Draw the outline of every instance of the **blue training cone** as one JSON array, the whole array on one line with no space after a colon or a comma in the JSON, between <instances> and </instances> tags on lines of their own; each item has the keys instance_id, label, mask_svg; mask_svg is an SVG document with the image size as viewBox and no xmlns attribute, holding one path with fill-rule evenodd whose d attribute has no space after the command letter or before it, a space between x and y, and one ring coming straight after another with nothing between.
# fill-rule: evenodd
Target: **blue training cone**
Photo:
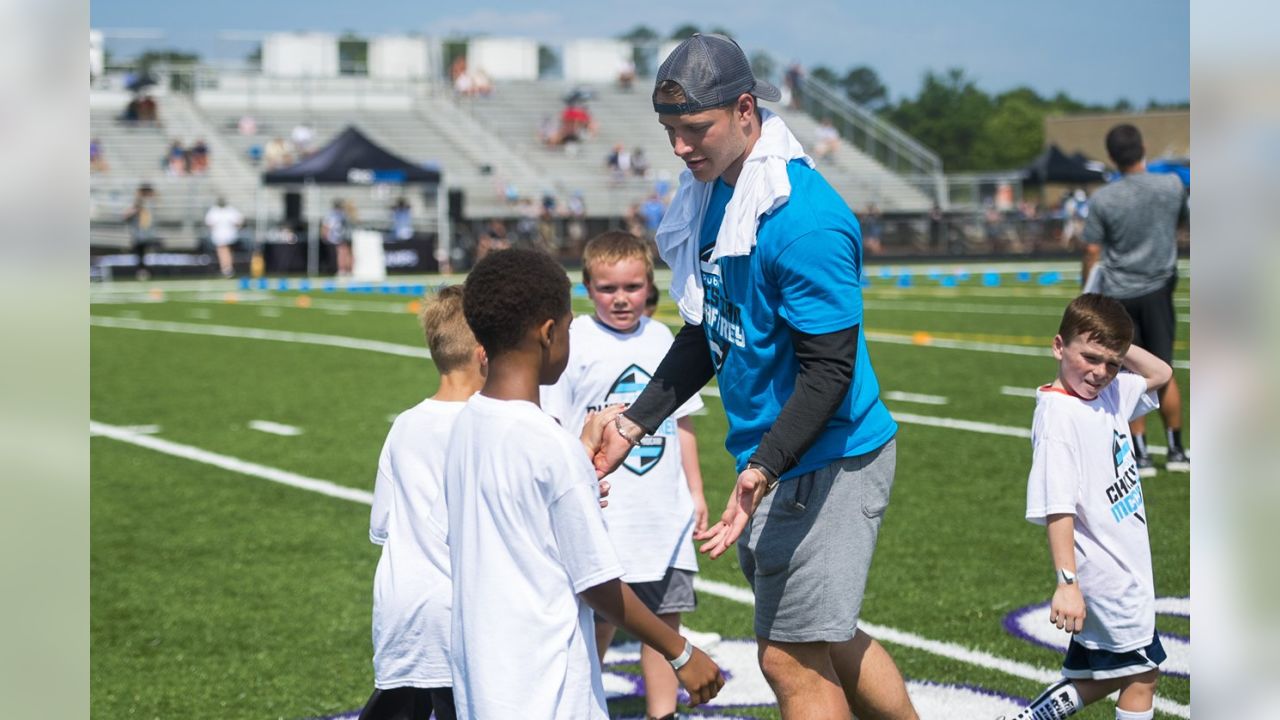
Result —
<instances>
[{"instance_id":1,"label":"blue training cone","mask_svg":"<svg viewBox=\"0 0 1280 720\"><path fill-rule=\"evenodd\" d=\"M242 290L249 290L251 285L251 279L248 277L241 277L239 280L239 288Z\"/></svg>"},{"instance_id":2,"label":"blue training cone","mask_svg":"<svg viewBox=\"0 0 1280 720\"><path fill-rule=\"evenodd\" d=\"M957 286L957 279L953 276L945 276L941 278L940 283L942 287L946 287L953 288Z\"/></svg>"},{"instance_id":3,"label":"blue training cone","mask_svg":"<svg viewBox=\"0 0 1280 720\"><path fill-rule=\"evenodd\" d=\"M298 290L302 292L306 292L310 291L311 287L311 281L308 279L300 279L298 286Z\"/></svg>"},{"instance_id":4,"label":"blue training cone","mask_svg":"<svg viewBox=\"0 0 1280 720\"><path fill-rule=\"evenodd\" d=\"M985 272L982 276L982 285L985 287L995 287L999 286L1001 282L1000 275L995 272Z\"/></svg>"},{"instance_id":5,"label":"blue training cone","mask_svg":"<svg viewBox=\"0 0 1280 720\"><path fill-rule=\"evenodd\" d=\"M912 286L912 278L911 274L903 272L899 277L897 282L897 286L903 288L907 288Z\"/></svg>"},{"instance_id":6,"label":"blue training cone","mask_svg":"<svg viewBox=\"0 0 1280 720\"><path fill-rule=\"evenodd\" d=\"M1016 274L1017 281L1022 282L1029 282L1031 279L1031 273L1027 271L1021 271Z\"/></svg>"},{"instance_id":7,"label":"blue training cone","mask_svg":"<svg viewBox=\"0 0 1280 720\"><path fill-rule=\"evenodd\" d=\"M1039 284L1047 286L1057 284L1060 280L1060 274L1055 271L1043 273L1039 277Z\"/></svg>"},{"instance_id":8,"label":"blue training cone","mask_svg":"<svg viewBox=\"0 0 1280 720\"><path fill-rule=\"evenodd\" d=\"M276 289L279 291L285 291L289 290L289 282L286 278L282 278L278 280Z\"/></svg>"}]
</instances>

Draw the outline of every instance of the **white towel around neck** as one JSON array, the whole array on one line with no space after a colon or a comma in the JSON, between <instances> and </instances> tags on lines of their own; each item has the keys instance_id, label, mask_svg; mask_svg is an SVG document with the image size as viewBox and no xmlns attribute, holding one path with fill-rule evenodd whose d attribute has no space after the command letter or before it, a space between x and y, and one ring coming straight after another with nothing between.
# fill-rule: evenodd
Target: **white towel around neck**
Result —
<instances>
[{"instance_id":1,"label":"white towel around neck","mask_svg":"<svg viewBox=\"0 0 1280 720\"><path fill-rule=\"evenodd\" d=\"M780 117L769 110L761 108L762 120L761 134L744 163L732 196L726 207L711 257L712 262L721 257L748 255L756 244L756 235L760 218L776 210L789 200L791 189L786 167L791 160L799 158L812 168L814 163ZM701 324L703 316L703 294L700 263L700 229L715 181L703 182L695 180L688 169L681 173L679 188L656 233L655 239L660 255L673 271L670 292L685 322Z\"/></svg>"}]
</instances>

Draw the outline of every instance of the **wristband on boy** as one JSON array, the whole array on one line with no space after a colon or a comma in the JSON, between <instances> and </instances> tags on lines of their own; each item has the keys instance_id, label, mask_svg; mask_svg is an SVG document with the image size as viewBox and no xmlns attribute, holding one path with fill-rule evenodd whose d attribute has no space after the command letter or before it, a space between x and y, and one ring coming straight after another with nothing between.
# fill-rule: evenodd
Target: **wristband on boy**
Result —
<instances>
[{"instance_id":1,"label":"wristband on boy","mask_svg":"<svg viewBox=\"0 0 1280 720\"><path fill-rule=\"evenodd\" d=\"M670 664L674 670L679 670L691 659L693 651L693 647L690 641L686 639L684 648L680 655L674 659L670 660Z\"/></svg>"}]
</instances>

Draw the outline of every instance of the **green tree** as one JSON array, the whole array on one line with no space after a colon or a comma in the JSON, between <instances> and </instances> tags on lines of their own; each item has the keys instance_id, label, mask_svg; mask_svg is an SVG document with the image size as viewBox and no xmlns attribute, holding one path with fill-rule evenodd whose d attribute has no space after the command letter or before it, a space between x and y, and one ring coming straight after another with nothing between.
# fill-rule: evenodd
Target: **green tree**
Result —
<instances>
[{"instance_id":1,"label":"green tree","mask_svg":"<svg viewBox=\"0 0 1280 720\"><path fill-rule=\"evenodd\" d=\"M969 164L971 170L1005 170L1025 166L1042 151L1044 144L1044 118L1047 113L1048 106L1031 92L1032 97L1019 93L1001 95L997 100L994 108L984 121L981 132L974 145Z\"/></svg>"},{"instance_id":2,"label":"green tree","mask_svg":"<svg viewBox=\"0 0 1280 720\"><path fill-rule=\"evenodd\" d=\"M890 120L939 154L947 171L962 171L976 169L972 152L975 144L982 134L986 120L992 109L992 100L971 81L960 68L952 68L940 75L930 71L926 73L920 93L915 99L906 99L887 113Z\"/></svg>"},{"instance_id":3,"label":"green tree","mask_svg":"<svg viewBox=\"0 0 1280 720\"><path fill-rule=\"evenodd\" d=\"M637 74L642 77L648 75L652 72L651 61L654 55L654 49L660 37L657 31L646 25L637 25L626 33L619 35L618 39L631 43L633 47L632 60L635 65Z\"/></svg>"},{"instance_id":4,"label":"green tree","mask_svg":"<svg viewBox=\"0 0 1280 720\"><path fill-rule=\"evenodd\" d=\"M839 79L835 71L824 65L820 65L811 69L808 74L809 78L816 80L824 84L835 86L839 85Z\"/></svg>"},{"instance_id":5,"label":"green tree","mask_svg":"<svg viewBox=\"0 0 1280 720\"><path fill-rule=\"evenodd\" d=\"M159 79L166 80L171 91L190 92L194 90L194 77L190 71L199 61L198 54L171 49L160 49L158 50L146 50L137 57L134 62L137 73L142 76L155 75L157 68L165 68L169 70L167 77Z\"/></svg>"},{"instance_id":6,"label":"green tree","mask_svg":"<svg viewBox=\"0 0 1280 720\"><path fill-rule=\"evenodd\" d=\"M540 77L555 73L560 66L560 58L552 47L545 45L538 45L538 73Z\"/></svg>"},{"instance_id":7,"label":"green tree","mask_svg":"<svg viewBox=\"0 0 1280 720\"><path fill-rule=\"evenodd\" d=\"M677 27L668 38L672 40L682 41L690 37L695 34L700 32L699 28L695 25L686 23Z\"/></svg>"},{"instance_id":8,"label":"green tree","mask_svg":"<svg viewBox=\"0 0 1280 720\"><path fill-rule=\"evenodd\" d=\"M776 69L776 63L772 56L763 51L755 51L750 58L750 63L753 74L757 77L768 80L774 77Z\"/></svg>"},{"instance_id":9,"label":"green tree","mask_svg":"<svg viewBox=\"0 0 1280 720\"><path fill-rule=\"evenodd\" d=\"M850 69L841 80L839 84L843 89L849 99L872 110L877 111L884 108L888 100L888 92L875 70L867 66L859 66Z\"/></svg>"}]
</instances>

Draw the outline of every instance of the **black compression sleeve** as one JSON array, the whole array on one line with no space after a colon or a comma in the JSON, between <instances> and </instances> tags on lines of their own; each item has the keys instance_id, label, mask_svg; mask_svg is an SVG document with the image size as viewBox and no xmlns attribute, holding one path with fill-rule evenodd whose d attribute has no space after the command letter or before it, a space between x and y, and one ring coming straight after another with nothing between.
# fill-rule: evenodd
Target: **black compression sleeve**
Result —
<instances>
[{"instance_id":1,"label":"black compression sleeve","mask_svg":"<svg viewBox=\"0 0 1280 720\"><path fill-rule=\"evenodd\" d=\"M772 472L775 478L791 470L818 437L835 411L844 400L851 385L856 358L859 325L831 333L811 335L792 330L792 340L800 367L793 392L750 460Z\"/></svg>"},{"instance_id":2,"label":"black compression sleeve","mask_svg":"<svg viewBox=\"0 0 1280 720\"><path fill-rule=\"evenodd\" d=\"M698 325L686 324L676 336L672 345L645 389L624 414L629 419L644 428L648 434L654 432L668 416L709 382L715 373L703 328Z\"/></svg>"}]
</instances>

